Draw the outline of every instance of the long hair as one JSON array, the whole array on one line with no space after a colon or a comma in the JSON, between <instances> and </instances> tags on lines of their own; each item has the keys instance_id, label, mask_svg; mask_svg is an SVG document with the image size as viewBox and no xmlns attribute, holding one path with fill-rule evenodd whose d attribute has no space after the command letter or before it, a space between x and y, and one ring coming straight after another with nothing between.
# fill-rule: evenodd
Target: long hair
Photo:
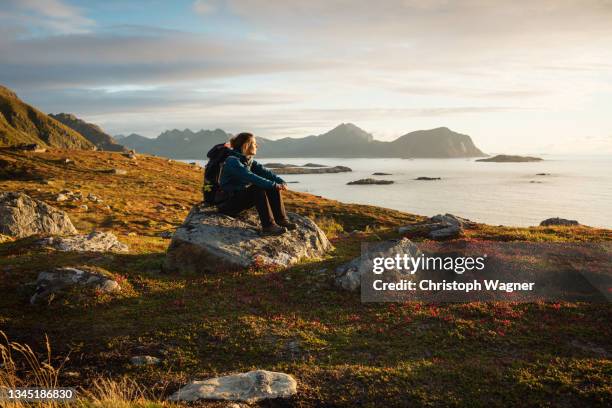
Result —
<instances>
[{"instance_id":1,"label":"long hair","mask_svg":"<svg viewBox=\"0 0 612 408\"><path fill-rule=\"evenodd\" d=\"M242 146L254 137L253 133L243 132L235 136L230 139L230 144L232 148L238 150L238 151L242 151Z\"/></svg>"}]
</instances>

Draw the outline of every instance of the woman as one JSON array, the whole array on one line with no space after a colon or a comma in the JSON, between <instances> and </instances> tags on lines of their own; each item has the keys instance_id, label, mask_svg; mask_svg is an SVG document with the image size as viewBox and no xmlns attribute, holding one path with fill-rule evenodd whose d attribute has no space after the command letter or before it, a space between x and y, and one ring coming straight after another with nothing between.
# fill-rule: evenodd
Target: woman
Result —
<instances>
[{"instance_id":1,"label":"woman","mask_svg":"<svg viewBox=\"0 0 612 408\"><path fill-rule=\"evenodd\" d=\"M254 134L244 132L237 135L230 140L231 152L223 164L219 180L220 190L228 197L217 206L220 212L231 216L235 216L244 210L255 206L261 222L263 235L280 235L288 230L294 230L297 226L288 220L280 191L287 190L286 182L272 172L253 160L257 150L257 144Z\"/></svg>"}]
</instances>

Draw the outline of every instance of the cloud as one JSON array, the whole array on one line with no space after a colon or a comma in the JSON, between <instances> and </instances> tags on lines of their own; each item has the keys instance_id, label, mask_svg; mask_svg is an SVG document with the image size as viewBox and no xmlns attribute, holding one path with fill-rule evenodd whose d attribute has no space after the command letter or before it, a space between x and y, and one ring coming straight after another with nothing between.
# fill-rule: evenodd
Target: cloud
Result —
<instances>
[{"instance_id":1,"label":"cloud","mask_svg":"<svg viewBox=\"0 0 612 408\"><path fill-rule=\"evenodd\" d=\"M196 13L205 15L213 13L217 11L217 7L218 7L215 1L209 0L195 0L193 3L193 9Z\"/></svg>"},{"instance_id":2,"label":"cloud","mask_svg":"<svg viewBox=\"0 0 612 408\"><path fill-rule=\"evenodd\" d=\"M5 0L3 6L4 10L0 12L0 19L4 24L18 26L28 26L40 29L44 29L51 32L64 34L86 32L95 25L95 21L84 16L82 10L66 3L60 0Z\"/></svg>"}]
</instances>

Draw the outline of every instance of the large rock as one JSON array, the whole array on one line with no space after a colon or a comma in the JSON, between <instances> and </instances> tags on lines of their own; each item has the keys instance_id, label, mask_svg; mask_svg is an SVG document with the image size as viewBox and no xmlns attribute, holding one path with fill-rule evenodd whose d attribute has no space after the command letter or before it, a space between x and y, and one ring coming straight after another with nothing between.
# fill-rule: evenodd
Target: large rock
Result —
<instances>
[{"instance_id":1,"label":"large rock","mask_svg":"<svg viewBox=\"0 0 612 408\"><path fill-rule=\"evenodd\" d=\"M260 224L256 214L247 212L236 219L219 213L215 209L200 204L193 207L183 224L175 231L167 253L164 270L172 272L197 273L248 267L255 264L263 266L289 266L304 258L321 258L332 246L325 235L312 220L294 213L288 213L288 219L297 225L296 230L289 231L279 236L260 236Z\"/></svg>"},{"instance_id":2,"label":"large rock","mask_svg":"<svg viewBox=\"0 0 612 408\"><path fill-rule=\"evenodd\" d=\"M402 234L413 234L424 235L432 239L441 239L456 238L462 235L464 228L475 226L475 223L467 219L450 214L439 214L421 222L405 226L399 228L398 232Z\"/></svg>"},{"instance_id":3,"label":"large rock","mask_svg":"<svg viewBox=\"0 0 612 408\"><path fill-rule=\"evenodd\" d=\"M362 255L338 267L335 272L335 284L340 288L351 291L356 291L360 289L363 272L367 269L371 270L371 266L375 257L394 257L399 254L402 256L405 254L414 257L420 256L420 252L414 243L413 244L407 237L399 240L379 242L381 243L368 244L362 248ZM406 275L399 278L406 278Z\"/></svg>"},{"instance_id":4,"label":"large rock","mask_svg":"<svg viewBox=\"0 0 612 408\"><path fill-rule=\"evenodd\" d=\"M250 371L250 372L214 378L203 381L195 381L180 389L168 398L172 401L195 401L203 399L240 401L248 403L254 403L261 400L276 398L287 398L297 393L297 384L295 379L290 375L283 373L260 370Z\"/></svg>"},{"instance_id":5,"label":"large rock","mask_svg":"<svg viewBox=\"0 0 612 408\"><path fill-rule=\"evenodd\" d=\"M41 299L45 299L54 294L56 294L69 287L79 285L89 287L98 290L103 293L109 293L116 292L121 290L120 285L114 280L100 274L89 272L74 268L65 267L63 268L57 268L51 271L41 272L38 276L36 283L36 290L29 303L34 304Z\"/></svg>"},{"instance_id":6,"label":"large rock","mask_svg":"<svg viewBox=\"0 0 612 408\"><path fill-rule=\"evenodd\" d=\"M579 225L579 222L575 220L570 220L557 217L555 218L551 218L544 220L540 223L540 226L575 226Z\"/></svg>"},{"instance_id":7,"label":"large rock","mask_svg":"<svg viewBox=\"0 0 612 408\"><path fill-rule=\"evenodd\" d=\"M6 235L18 238L21 238L33 235L54 235L75 234L77 231L66 213L43 202L32 198L25 194L18 192L2 192L0 195L0 233Z\"/></svg>"},{"instance_id":8,"label":"large rock","mask_svg":"<svg viewBox=\"0 0 612 408\"><path fill-rule=\"evenodd\" d=\"M93 232L87 235L77 235L61 237L49 237L40 241L40 244L50 246L60 251L75 252L128 252L128 246L120 242L115 235L109 232Z\"/></svg>"}]
</instances>

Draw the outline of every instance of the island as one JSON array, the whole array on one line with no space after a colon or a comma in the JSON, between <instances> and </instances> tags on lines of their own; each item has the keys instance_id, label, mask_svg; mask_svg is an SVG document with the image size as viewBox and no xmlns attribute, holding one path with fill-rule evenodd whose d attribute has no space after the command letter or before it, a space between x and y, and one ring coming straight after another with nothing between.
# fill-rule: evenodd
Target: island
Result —
<instances>
[{"instance_id":1,"label":"island","mask_svg":"<svg viewBox=\"0 0 612 408\"><path fill-rule=\"evenodd\" d=\"M477 159L476 162L494 162L507 163L530 162L538 162L544 159L537 157L526 156L510 155L497 155L492 157L483 159Z\"/></svg>"},{"instance_id":2,"label":"island","mask_svg":"<svg viewBox=\"0 0 612 408\"><path fill-rule=\"evenodd\" d=\"M333 173L350 172L353 170L351 168L344 166L322 167L317 167L293 166L275 167L265 166L270 167L272 171L276 174L316 174Z\"/></svg>"},{"instance_id":3,"label":"island","mask_svg":"<svg viewBox=\"0 0 612 408\"><path fill-rule=\"evenodd\" d=\"M361 179L354 181L348 182L347 185L369 185L373 184L382 185L392 184L395 182L391 180L380 180L369 178L364 178L366 179Z\"/></svg>"}]
</instances>

